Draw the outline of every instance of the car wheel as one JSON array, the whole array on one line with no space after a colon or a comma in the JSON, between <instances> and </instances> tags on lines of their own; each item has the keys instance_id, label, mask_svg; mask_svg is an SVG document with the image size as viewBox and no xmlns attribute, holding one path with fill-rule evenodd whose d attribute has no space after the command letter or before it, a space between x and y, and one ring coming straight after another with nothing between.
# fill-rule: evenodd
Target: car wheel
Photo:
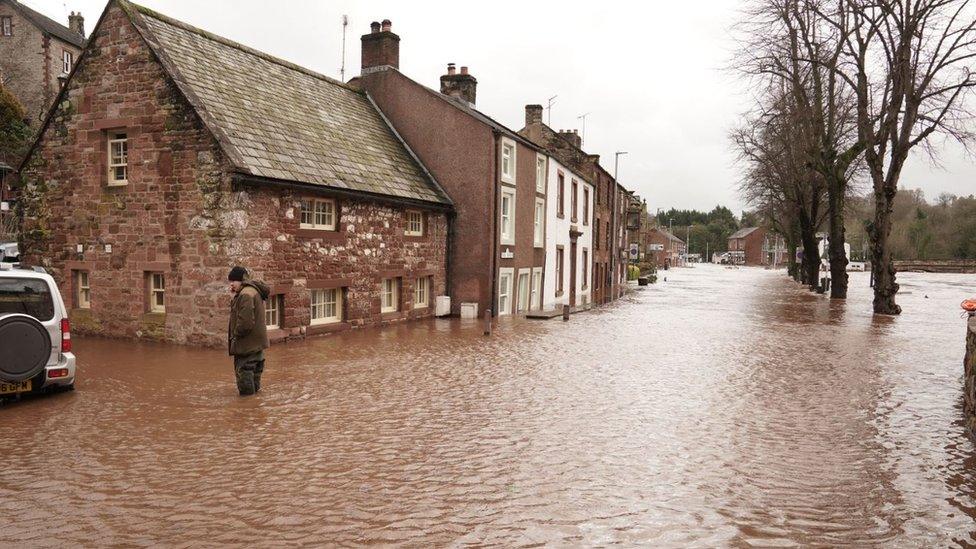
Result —
<instances>
[{"instance_id":1,"label":"car wheel","mask_svg":"<svg viewBox=\"0 0 976 549\"><path fill-rule=\"evenodd\" d=\"M32 378L42 372L51 355L52 349L51 338L46 328L36 319L28 315L14 314L0 318L0 348L5 349L0 355L0 377L8 381L24 381Z\"/></svg>"}]
</instances>

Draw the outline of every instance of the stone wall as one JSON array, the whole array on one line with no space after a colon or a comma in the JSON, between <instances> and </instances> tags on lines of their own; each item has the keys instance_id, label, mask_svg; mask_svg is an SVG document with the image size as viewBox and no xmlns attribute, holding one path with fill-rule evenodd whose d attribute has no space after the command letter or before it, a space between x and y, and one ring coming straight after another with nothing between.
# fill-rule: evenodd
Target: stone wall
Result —
<instances>
[{"instance_id":1,"label":"stone wall","mask_svg":"<svg viewBox=\"0 0 976 549\"><path fill-rule=\"evenodd\" d=\"M966 417L966 423L967 427L972 434L976 437L976 317L970 317L968 323L965 362L964 366L965 390L964 409Z\"/></svg>"},{"instance_id":2,"label":"stone wall","mask_svg":"<svg viewBox=\"0 0 976 549\"><path fill-rule=\"evenodd\" d=\"M76 332L205 343L221 320L189 318L202 307L225 303L224 295L201 301L194 285L200 281L226 278L224 248L232 235L232 220L225 211L231 189L227 163L215 142L117 5L111 6L85 58L69 84L67 96L59 105L25 171L20 208L23 216L22 253L26 262L46 267L55 275L69 308L76 298L72 271L90 271L92 309L72 312ZM128 138L128 185L108 187L107 142L110 133L125 133ZM165 273L168 315L147 313L147 272ZM212 220L206 229L189 225L197 217Z\"/></svg>"}]
</instances>

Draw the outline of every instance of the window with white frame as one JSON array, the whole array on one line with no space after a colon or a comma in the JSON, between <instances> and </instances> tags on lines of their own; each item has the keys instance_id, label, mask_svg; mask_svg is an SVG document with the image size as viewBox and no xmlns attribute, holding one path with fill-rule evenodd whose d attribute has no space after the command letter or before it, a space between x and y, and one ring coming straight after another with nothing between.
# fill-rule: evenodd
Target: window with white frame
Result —
<instances>
[{"instance_id":1,"label":"window with white frame","mask_svg":"<svg viewBox=\"0 0 976 549\"><path fill-rule=\"evenodd\" d=\"M265 324L267 328L277 329L281 327L282 323L283 299L283 295L273 295L268 298L265 305Z\"/></svg>"},{"instance_id":2,"label":"window with white frame","mask_svg":"<svg viewBox=\"0 0 976 549\"><path fill-rule=\"evenodd\" d=\"M571 218L573 222L577 222L578 203L577 199L578 191L578 183L576 179L572 179L571 188L572 193L571 196L571 202L572 214Z\"/></svg>"},{"instance_id":3,"label":"window with white frame","mask_svg":"<svg viewBox=\"0 0 976 549\"><path fill-rule=\"evenodd\" d=\"M381 286L381 313L388 313L397 311L399 308L399 292L400 287L399 278L382 279Z\"/></svg>"},{"instance_id":4,"label":"window with white frame","mask_svg":"<svg viewBox=\"0 0 976 549\"><path fill-rule=\"evenodd\" d=\"M582 225L589 225L589 212L590 210L589 206L589 202L590 192L588 187L584 186L583 197L583 214Z\"/></svg>"},{"instance_id":5,"label":"window with white frame","mask_svg":"<svg viewBox=\"0 0 976 549\"><path fill-rule=\"evenodd\" d=\"M5 36L12 36L12 17L0 17L0 35Z\"/></svg>"},{"instance_id":6,"label":"window with white frame","mask_svg":"<svg viewBox=\"0 0 976 549\"><path fill-rule=\"evenodd\" d=\"M113 132L109 135L108 144L108 185L126 185L128 182L128 142L126 133Z\"/></svg>"},{"instance_id":7,"label":"window with white frame","mask_svg":"<svg viewBox=\"0 0 976 549\"><path fill-rule=\"evenodd\" d=\"M503 188L501 192L500 219L501 244L515 245L515 189Z\"/></svg>"},{"instance_id":8,"label":"window with white frame","mask_svg":"<svg viewBox=\"0 0 976 549\"><path fill-rule=\"evenodd\" d=\"M151 273L147 276L149 284L149 311L155 313L165 313L165 276L160 273Z\"/></svg>"},{"instance_id":9,"label":"window with white frame","mask_svg":"<svg viewBox=\"0 0 976 549\"><path fill-rule=\"evenodd\" d=\"M91 306L91 292L89 278L89 271L79 270L75 272L75 287L76 289L75 296L76 308L89 309Z\"/></svg>"},{"instance_id":10,"label":"window with white frame","mask_svg":"<svg viewBox=\"0 0 976 549\"><path fill-rule=\"evenodd\" d=\"M532 269L531 275L532 277L531 282L530 309L541 310L541 292L543 269L542 267L537 267Z\"/></svg>"},{"instance_id":11,"label":"window with white frame","mask_svg":"<svg viewBox=\"0 0 976 549\"><path fill-rule=\"evenodd\" d=\"M414 287L414 295L413 304L414 308L425 308L429 306L430 285L430 281L429 277L424 277L416 279Z\"/></svg>"},{"instance_id":12,"label":"window with white frame","mask_svg":"<svg viewBox=\"0 0 976 549\"><path fill-rule=\"evenodd\" d=\"M334 200L328 199L302 199L300 209L300 228L306 229L323 230L336 230L336 204Z\"/></svg>"},{"instance_id":13,"label":"window with white frame","mask_svg":"<svg viewBox=\"0 0 976 549\"><path fill-rule=\"evenodd\" d=\"M422 212L415 210L406 210L406 225L404 234L407 236L423 236L424 227L423 226L423 216Z\"/></svg>"},{"instance_id":14,"label":"window with white frame","mask_svg":"<svg viewBox=\"0 0 976 549\"><path fill-rule=\"evenodd\" d=\"M544 247L545 237L544 239L545 217L545 200L538 198L536 200L534 214L534 247Z\"/></svg>"},{"instance_id":15,"label":"window with white frame","mask_svg":"<svg viewBox=\"0 0 976 549\"><path fill-rule=\"evenodd\" d=\"M498 315L501 316L511 314L513 282L514 270L510 268L504 268L499 270L498 306Z\"/></svg>"},{"instance_id":16,"label":"window with white frame","mask_svg":"<svg viewBox=\"0 0 976 549\"><path fill-rule=\"evenodd\" d=\"M559 173L557 176L558 185L557 186L557 211L556 209L557 216L561 218L564 217L564 208L565 178L563 174Z\"/></svg>"},{"instance_id":17,"label":"window with white frame","mask_svg":"<svg viewBox=\"0 0 976 549\"><path fill-rule=\"evenodd\" d=\"M585 248L583 248L582 253L582 263L581 267L582 279L581 288L585 290L588 288L589 258L588 250Z\"/></svg>"},{"instance_id":18,"label":"window with white frame","mask_svg":"<svg viewBox=\"0 0 976 549\"><path fill-rule=\"evenodd\" d=\"M528 311L530 303L530 272L527 270L520 270L518 275L517 292L517 313L523 313Z\"/></svg>"},{"instance_id":19,"label":"window with white frame","mask_svg":"<svg viewBox=\"0 0 976 549\"><path fill-rule=\"evenodd\" d=\"M63 49L63 73L70 73L73 65L73 53L69 51Z\"/></svg>"},{"instance_id":20,"label":"window with white frame","mask_svg":"<svg viewBox=\"0 0 976 549\"><path fill-rule=\"evenodd\" d=\"M546 157L539 155L537 157L536 182L536 192L545 194L546 170Z\"/></svg>"},{"instance_id":21,"label":"window with white frame","mask_svg":"<svg viewBox=\"0 0 976 549\"><path fill-rule=\"evenodd\" d=\"M555 258L555 289L557 295L561 295L563 291L563 275L564 253L564 246L557 246Z\"/></svg>"},{"instance_id":22,"label":"window with white frame","mask_svg":"<svg viewBox=\"0 0 976 549\"><path fill-rule=\"evenodd\" d=\"M341 322L343 312L342 293L342 288L330 288L328 289L316 289L311 291L311 324L315 325L333 323Z\"/></svg>"},{"instance_id":23,"label":"window with white frame","mask_svg":"<svg viewBox=\"0 0 976 549\"><path fill-rule=\"evenodd\" d=\"M502 174L502 180L509 182L515 182L516 176L516 147L514 142L509 140L503 140L502 145L502 156L501 160Z\"/></svg>"}]
</instances>

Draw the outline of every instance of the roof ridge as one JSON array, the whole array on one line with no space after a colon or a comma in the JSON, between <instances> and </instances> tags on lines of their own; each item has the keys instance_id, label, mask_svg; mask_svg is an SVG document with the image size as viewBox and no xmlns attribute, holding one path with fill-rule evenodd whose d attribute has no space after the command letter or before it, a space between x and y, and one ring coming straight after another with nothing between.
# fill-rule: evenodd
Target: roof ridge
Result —
<instances>
[{"instance_id":1,"label":"roof ridge","mask_svg":"<svg viewBox=\"0 0 976 549\"><path fill-rule=\"evenodd\" d=\"M83 49L87 41L85 37L77 33L69 27L17 0L9 0L13 8L20 11L22 15L30 21L43 32L49 34L55 34L61 41L70 42L75 46ZM53 25L62 35L51 32L56 29L46 28L42 28L46 25Z\"/></svg>"},{"instance_id":2,"label":"roof ridge","mask_svg":"<svg viewBox=\"0 0 976 549\"><path fill-rule=\"evenodd\" d=\"M294 63L269 54L227 38L210 32L195 26L173 18L149 8L128 0L118 0L121 6L133 8L142 15L153 18L186 31L196 34L205 38L236 49L292 70L298 71L331 84L341 86L357 93L363 93L360 89L336 79Z\"/></svg>"}]
</instances>

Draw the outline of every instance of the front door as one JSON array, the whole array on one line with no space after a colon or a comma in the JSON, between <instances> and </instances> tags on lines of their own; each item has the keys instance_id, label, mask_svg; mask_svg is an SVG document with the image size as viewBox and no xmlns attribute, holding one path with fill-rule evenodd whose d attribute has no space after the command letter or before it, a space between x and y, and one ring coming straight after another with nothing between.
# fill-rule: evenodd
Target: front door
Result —
<instances>
[{"instance_id":1,"label":"front door","mask_svg":"<svg viewBox=\"0 0 976 549\"><path fill-rule=\"evenodd\" d=\"M576 285L577 257L577 243L574 238L571 243L570 262L570 284L569 303L570 307L576 307L576 291L577 283Z\"/></svg>"}]
</instances>

